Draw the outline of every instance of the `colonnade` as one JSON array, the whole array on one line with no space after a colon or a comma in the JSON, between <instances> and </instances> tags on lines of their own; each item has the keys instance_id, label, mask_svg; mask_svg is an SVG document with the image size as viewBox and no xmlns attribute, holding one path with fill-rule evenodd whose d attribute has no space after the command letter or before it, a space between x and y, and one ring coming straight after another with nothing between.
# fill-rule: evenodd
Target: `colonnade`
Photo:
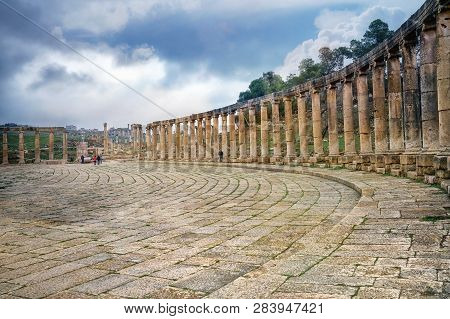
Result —
<instances>
[{"instance_id":1,"label":"colonnade","mask_svg":"<svg viewBox=\"0 0 450 319\"><path fill-rule=\"evenodd\" d=\"M25 132L34 132L34 163L41 163L41 151L40 134L44 132L48 133L48 155L49 161L55 161L54 150L54 141L55 133L61 133L63 145L62 146L62 162L66 164L68 157L68 151L67 153L68 145L67 132L64 128L58 127L43 127L37 128L25 127L27 128L19 127L9 127L7 128L3 128L3 132L2 163L4 165L9 164L8 151L9 153L8 140L8 132L17 132L18 136L18 144L19 164L25 164L25 155L26 149L24 136Z\"/></svg>"},{"instance_id":2,"label":"colonnade","mask_svg":"<svg viewBox=\"0 0 450 319\"><path fill-rule=\"evenodd\" d=\"M446 1L428 0L423 7L388 40L367 55L342 70L298 86L293 89L207 112L186 117L147 124L146 159L157 160L217 161L221 150L225 162L250 162L337 166L419 178L426 176L441 179L449 179L450 153L450 99L449 95L450 67L449 63L450 41L449 9Z\"/></svg>"}]
</instances>

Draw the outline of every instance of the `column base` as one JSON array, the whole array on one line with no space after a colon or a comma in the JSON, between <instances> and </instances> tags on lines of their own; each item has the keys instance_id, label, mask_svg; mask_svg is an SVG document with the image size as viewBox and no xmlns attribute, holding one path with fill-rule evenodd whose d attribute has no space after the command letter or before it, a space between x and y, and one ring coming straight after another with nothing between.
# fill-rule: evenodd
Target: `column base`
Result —
<instances>
[{"instance_id":1,"label":"column base","mask_svg":"<svg viewBox=\"0 0 450 319\"><path fill-rule=\"evenodd\" d=\"M267 156L263 156L265 157L261 157L258 159L258 163L265 164L271 163L270 162L270 158Z\"/></svg>"}]
</instances>

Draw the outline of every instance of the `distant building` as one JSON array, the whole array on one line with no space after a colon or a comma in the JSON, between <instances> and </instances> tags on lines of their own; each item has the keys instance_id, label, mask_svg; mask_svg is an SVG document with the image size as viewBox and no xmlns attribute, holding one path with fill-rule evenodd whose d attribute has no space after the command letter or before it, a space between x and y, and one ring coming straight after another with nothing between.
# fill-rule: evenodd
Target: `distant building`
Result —
<instances>
[{"instance_id":1,"label":"distant building","mask_svg":"<svg viewBox=\"0 0 450 319\"><path fill-rule=\"evenodd\" d=\"M66 128L67 131L77 131L77 127L74 125L67 125Z\"/></svg>"}]
</instances>

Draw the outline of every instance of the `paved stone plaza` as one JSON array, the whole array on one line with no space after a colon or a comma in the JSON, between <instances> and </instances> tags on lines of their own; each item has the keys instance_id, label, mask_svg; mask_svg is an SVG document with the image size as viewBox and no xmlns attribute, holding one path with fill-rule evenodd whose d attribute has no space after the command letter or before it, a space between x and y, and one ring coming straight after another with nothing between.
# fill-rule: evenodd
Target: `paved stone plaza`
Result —
<instances>
[{"instance_id":1,"label":"paved stone plaza","mask_svg":"<svg viewBox=\"0 0 450 319\"><path fill-rule=\"evenodd\" d=\"M186 164L119 162L110 162L100 166L86 165L32 165L0 167L0 297L5 298L384 298L448 298L450 290L449 220L438 220L440 216L448 216L449 197L439 189L404 179L367 173L338 170L275 166L234 167Z\"/></svg>"}]
</instances>

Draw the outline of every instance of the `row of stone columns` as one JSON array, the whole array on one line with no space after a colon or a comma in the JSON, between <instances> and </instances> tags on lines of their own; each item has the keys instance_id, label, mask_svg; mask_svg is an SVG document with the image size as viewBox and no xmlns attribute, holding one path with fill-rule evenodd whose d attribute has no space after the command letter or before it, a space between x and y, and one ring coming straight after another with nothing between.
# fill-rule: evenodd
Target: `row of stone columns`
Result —
<instances>
[{"instance_id":1,"label":"row of stone columns","mask_svg":"<svg viewBox=\"0 0 450 319\"><path fill-rule=\"evenodd\" d=\"M449 16L448 5L440 6L437 22L432 20L426 21L419 35L414 33L405 36L404 40L388 49L383 56L374 56L340 79L328 76L328 83L312 82L310 87L300 86L295 94L274 97L229 110L224 109L175 120L149 124L152 143L146 142L151 149L147 157L155 159L201 160L217 160L220 149L225 160L232 161L290 162L297 161L314 163L326 160L332 163L363 165L372 165L374 169L388 166L396 170L400 165L410 167L423 161L415 155L425 153L447 155L450 149L449 86L450 79L449 70ZM297 108L299 150L297 154L293 107L294 100ZM324 151L323 124L328 124L328 155ZM343 117L343 132L338 131L338 117ZM343 136L344 148L342 154L339 148L339 136ZM284 113L284 122L280 118L280 106L282 102ZM342 112L337 108L338 100L342 100ZM312 136L308 136L308 125L312 125ZM309 149L309 140L313 140L313 150ZM325 97L327 105L322 105L321 97ZM370 157L373 155L386 155L382 158ZM261 120L259 136L257 120ZM359 150L355 145L359 134ZM221 130L219 133L219 115L221 119ZM270 105L271 119L267 114ZM311 114L307 111L311 104ZM420 60L416 55L420 51Z\"/></svg>"},{"instance_id":2,"label":"row of stone columns","mask_svg":"<svg viewBox=\"0 0 450 319\"><path fill-rule=\"evenodd\" d=\"M19 139L18 143L19 160L19 164L25 164L25 150L24 133L24 129L19 129L18 134ZM40 129L33 129L35 139L34 140L34 144L35 156L34 163L41 163L40 133ZM8 131L6 128L3 132L3 136L2 143L3 141L2 154L2 164L5 165L9 163L8 156ZM54 160L54 129L50 127L49 132L48 148L49 154L49 160ZM62 135L63 139L63 148L62 146L63 154L62 162L67 162L68 158L68 151L67 153L68 145L67 132L63 131Z\"/></svg>"}]
</instances>

